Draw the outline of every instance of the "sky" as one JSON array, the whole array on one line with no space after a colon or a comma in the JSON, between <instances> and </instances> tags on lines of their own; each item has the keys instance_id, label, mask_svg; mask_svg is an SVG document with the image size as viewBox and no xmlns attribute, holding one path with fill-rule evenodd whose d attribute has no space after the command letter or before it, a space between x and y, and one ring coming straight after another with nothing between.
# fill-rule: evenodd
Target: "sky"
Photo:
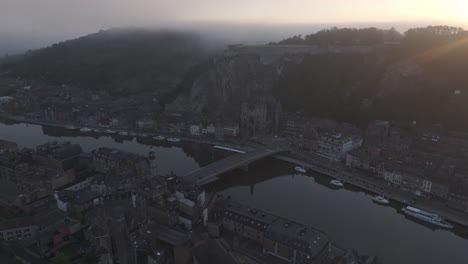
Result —
<instances>
[{"instance_id":1,"label":"sky","mask_svg":"<svg viewBox=\"0 0 468 264\"><path fill-rule=\"evenodd\" d=\"M82 36L103 29L126 26L189 29L207 29L214 33L230 32L219 28L234 30L245 37L250 34L256 36L269 34L270 38L298 33L308 29L317 31L321 27L338 26L374 26L389 27L394 26L402 31L412 26L423 26L431 24L446 24L468 28L468 0L294 0L0 0L0 53L2 47L11 46L17 49L23 49L32 46L44 45L50 42ZM283 33L275 35L275 28ZM219 26L214 31L214 25ZM258 30L257 35L252 31Z\"/></svg>"}]
</instances>

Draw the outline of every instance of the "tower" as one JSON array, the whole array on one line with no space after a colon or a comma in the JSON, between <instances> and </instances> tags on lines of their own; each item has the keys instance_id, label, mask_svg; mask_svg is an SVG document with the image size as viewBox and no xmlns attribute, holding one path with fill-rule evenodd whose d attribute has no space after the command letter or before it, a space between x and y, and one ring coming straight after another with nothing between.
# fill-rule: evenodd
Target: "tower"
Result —
<instances>
[{"instance_id":1,"label":"tower","mask_svg":"<svg viewBox=\"0 0 468 264\"><path fill-rule=\"evenodd\" d=\"M150 177L154 177L157 176L157 171L156 156L155 152L151 146L149 153L149 158L148 156L149 163Z\"/></svg>"}]
</instances>

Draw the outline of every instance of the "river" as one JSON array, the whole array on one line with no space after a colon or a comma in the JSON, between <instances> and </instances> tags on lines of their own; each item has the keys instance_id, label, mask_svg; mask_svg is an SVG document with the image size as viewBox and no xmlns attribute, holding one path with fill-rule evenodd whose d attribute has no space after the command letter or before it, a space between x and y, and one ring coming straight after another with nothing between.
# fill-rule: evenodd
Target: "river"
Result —
<instances>
[{"instance_id":1,"label":"river","mask_svg":"<svg viewBox=\"0 0 468 264\"><path fill-rule=\"evenodd\" d=\"M371 201L372 195L357 188L348 186L342 189L335 189L329 186L327 177L314 173L303 175L296 174L293 165L271 159L267 159L252 164L248 172L236 171L229 174L222 180L209 186L210 190L229 195L232 199L272 213L310 225L327 233L333 241L344 247L357 249L361 254L376 255L384 264L413 264L417 263L434 264L446 263L451 264L468 264L468 232L466 228L457 227L451 231L436 229L408 218L401 213L402 204L393 203L389 206L377 205ZM144 155L148 153L150 146L138 142L134 139L118 142L108 136L96 137L80 136L60 129L46 128L37 125L0 123L0 139L15 141L21 147L33 147L39 144L54 140L79 143L85 152L103 146L115 148ZM182 175L230 154L199 143L183 143L176 145L160 144L153 146L157 156L158 167L163 174L171 172Z\"/></svg>"}]
</instances>

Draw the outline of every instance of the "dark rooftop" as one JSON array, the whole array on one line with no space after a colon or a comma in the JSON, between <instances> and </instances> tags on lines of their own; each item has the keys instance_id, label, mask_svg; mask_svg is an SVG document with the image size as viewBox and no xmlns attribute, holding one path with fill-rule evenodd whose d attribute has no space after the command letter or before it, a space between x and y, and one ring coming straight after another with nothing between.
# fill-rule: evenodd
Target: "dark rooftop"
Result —
<instances>
[{"instance_id":1,"label":"dark rooftop","mask_svg":"<svg viewBox=\"0 0 468 264\"><path fill-rule=\"evenodd\" d=\"M296 249L311 255L312 259L316 256L326 247L329 242L328 237L323 233L317 230L307 226L281 218L277 218L271 225L264 236L285 245Z\"/></svg>"}]
</instances>

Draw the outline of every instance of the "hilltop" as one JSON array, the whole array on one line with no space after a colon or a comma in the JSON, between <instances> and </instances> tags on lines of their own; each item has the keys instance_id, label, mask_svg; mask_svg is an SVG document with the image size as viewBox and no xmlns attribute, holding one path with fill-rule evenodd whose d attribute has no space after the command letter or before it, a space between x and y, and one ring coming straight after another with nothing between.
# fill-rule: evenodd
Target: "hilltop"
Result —
<instances>
[{"instance_id":1,"label":"hilltop","mask_svg":"<svg viewBox=\"0 0 468 264\"><path fill-rule=\"evenodd\" d=\"M186 72L212 54L213 50L207 48L203 40L195 34L180 32L158 31L134 28L136 29L117 29L105 30L79 38L58 43L45 48L28 52L4 63L1 68L6 75L28 79L40 80L52 84L71 84L90 89L102 89L116 95L128 95L146 92L169 92L176 88Z\"/></svg>"}]
</instances>

